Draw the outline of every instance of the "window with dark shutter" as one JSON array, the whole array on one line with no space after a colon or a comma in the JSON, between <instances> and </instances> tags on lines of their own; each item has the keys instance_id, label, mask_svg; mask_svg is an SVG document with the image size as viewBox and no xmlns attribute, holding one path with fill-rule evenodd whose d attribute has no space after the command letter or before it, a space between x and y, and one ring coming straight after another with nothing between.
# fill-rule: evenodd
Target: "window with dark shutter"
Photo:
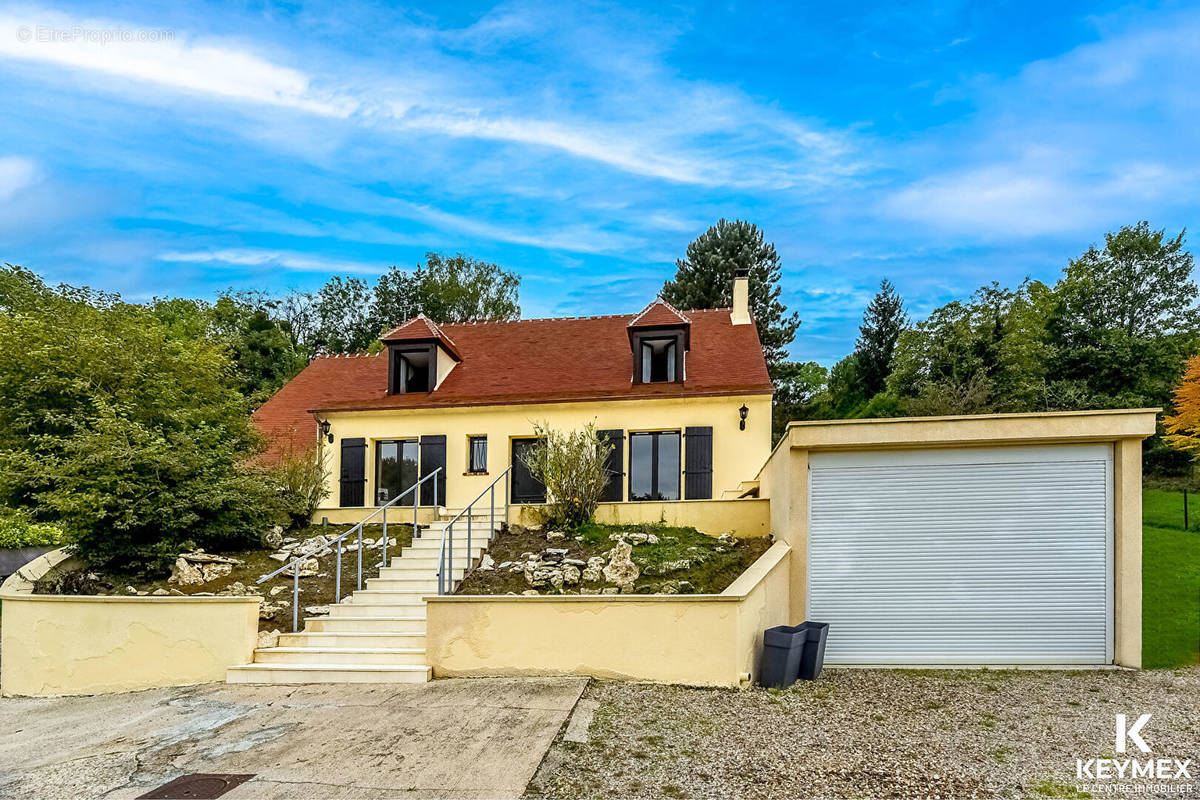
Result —
<instances>
[{"instance_id":1,"label":"window with dark shutter","mask_svg":"<svg viewBox=\"0 0 1200 800\"><path fill-rule=\"evenodd\" d=\"M340 479L339 505L343 507L365 506L366 464L366 440L363 438L341 439Z\"/></svg>"},{"instance_id":2,"label":"window with dark shutter","mask_svg":"<svg viewBox=\"0 0 1200 800\"><path fill-rule=\"evenodd\" d=\"M685 431L685 440L684 495L685 499L711 499L713 466L712 461L712 443L713 431L712 427L687 427Z\"/></svg>"},{"instance_id":3,"label":"window with dark shutter","mask_svg":"<svg viewBox=\"0 0 1200 800\"><path fill-rule=\"evenodd\" d=\"M605 502L620 502L624 499L623 495L624 487L624 432L620 430L599 430L597 434L601 442L611 446L605 460L604 468L609 477L609 483L601 499Z\"/></svg>"}]
</instances>

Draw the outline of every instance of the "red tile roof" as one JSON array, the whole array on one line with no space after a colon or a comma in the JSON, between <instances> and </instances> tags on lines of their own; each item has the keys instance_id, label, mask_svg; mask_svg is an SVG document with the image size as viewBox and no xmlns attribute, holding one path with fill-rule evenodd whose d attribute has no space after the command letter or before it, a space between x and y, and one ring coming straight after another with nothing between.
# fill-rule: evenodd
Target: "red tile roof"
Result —
<instances>
[{"instance_id":1,"label":"red tile roof","mask_svg":"<svg viewBox=\"0 0 1200 800\"><path fill-rule=\"evenodd\" d=\"M672 325L685 325L690 324L689 318L660 297L652 302L629 322L628 327Z\"/></svg>"},{"instance_id":2,"label":"red tile roof","mask_svg":"<svg viewBox=\"0 0 1200 800\"><path fill-rule=\"evenodd\" d=\"M729 309L690 311L691 345L686 357L686 380L682 383L633 384L632 361L627 329L636 315L547 319L444 325L439 330L456 344L462 359L433 393L387 395L387 359L384 355L327 357L316 359L254 413L255 424L272 440L272 452L284 447L312 445L317 432L312 411L394 409L699 396L742 393L770 393L772 388L754 324L731 325Z\"/></svg>"},{"instance_id":3,"label":"red tile roof","mask_svg":"<svg viewBox=\"0 0 1200 800\"><path fill-rule=\"evenodd\" d=\"M461 359L455 344L437 324L422 313L392 329L381 337L381 342L426 341L433 339L441 343L456 359Z\"/></svg>"}]
</instances>

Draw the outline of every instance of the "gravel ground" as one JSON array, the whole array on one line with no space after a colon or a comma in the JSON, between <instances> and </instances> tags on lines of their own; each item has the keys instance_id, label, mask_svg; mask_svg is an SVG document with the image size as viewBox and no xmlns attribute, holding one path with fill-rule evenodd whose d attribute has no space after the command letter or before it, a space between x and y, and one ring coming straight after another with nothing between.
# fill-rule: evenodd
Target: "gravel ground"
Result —
<instances>
[{"instance_id":1,"label":"gravel ground","mask_svg":"<svg viewBox=\"0 0 1200 800\"><path fill-rule=\"evenodd\" d=\"M826 670L820 680L784 691L755 689L739 691L593 681L583 696L599 702L587 744L556 741L527 791L527 798L629 798L1023 797L1148 796L1200 797L1200 668L1186 670L1134 672ZM1196 779L1147 784L1146 780L1077 781L1075 759L1118 758L1114 751L1116 713L1127 713L1130 723L1145 712L1153 715L1141 732L1152 753L1142 754L1130 743L1128 757L1198 759L1191 771Z\"/></svg>"}]
</instances>

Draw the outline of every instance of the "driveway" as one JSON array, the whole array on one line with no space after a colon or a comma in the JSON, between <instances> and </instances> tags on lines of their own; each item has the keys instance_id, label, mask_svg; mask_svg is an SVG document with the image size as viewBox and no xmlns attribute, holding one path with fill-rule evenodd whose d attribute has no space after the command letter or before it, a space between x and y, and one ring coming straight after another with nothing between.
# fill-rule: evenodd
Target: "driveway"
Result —
<instances>
[{"instance_id":1,"label":"driveway","mask_svg":"<svg viewBox=\"0 0 1200 800\"><path fill-rule=\"evenodd\" d=\"M276 687L219 684L88 697L44 699L0 698L0 796L17 800L131 799L182 775L194 773L250 773L256 777L225 794L222 798L519 798L587 683L580 678L440 680L425 684Z\"/></svg>"},{"instance_id":2,"label":"driveway","mask_svg":"<svg viewBox=\"0 0 1200 800\"><path fill-rule=\"evenodd\" d=\"M589 686L578 708L594 708L591 726L580 736L572 738L570 726L549 752L526 797L559 800L626 798L959 798L1200 797L1200 667L1174 671L931 671L827 669L818 681L783 691L756 689L741 691L596 681ZM1166 765L1166 779L1132 778L1128 767L1123 777L1097 763L1102 759L1161 759ZM1126 715L1128 728L1145 713L1151 716L1139 730L1148 754L1130 741L1124 753L1115 752L1116 714ZM1176 772L1176 760L1189 762L1184 775Z\"/></svg>"}]
</instances>

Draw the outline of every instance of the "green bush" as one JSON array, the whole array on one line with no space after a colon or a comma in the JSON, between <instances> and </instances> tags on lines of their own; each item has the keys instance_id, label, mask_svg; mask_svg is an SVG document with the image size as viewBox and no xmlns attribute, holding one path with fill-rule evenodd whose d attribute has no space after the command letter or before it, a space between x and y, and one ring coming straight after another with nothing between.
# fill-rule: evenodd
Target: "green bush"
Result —
<instances>
[{"instance_id":1,"label":"green bush","mask_svg":"<svg viewBox=\"0 0 1200 800\"><path fill-rule=\"evenodd\" d=\"M548 502L540 511L545 524L573 529L591 520L608 484L609 477L605 468L605 463L612 446L600 440L594 424L590 423L583 428L575 431L554 430L547 424L533 426L539 442L525 453L523 460L533 476L542 481L546 488Z\"/></svg>"},{"instance_id":2,"label":"green bush","mask_svg":"<svg viewBox=\"0 0 1200 800\"><path fill-rule=\"evenodd\" d=\"M19 509L3 508L0 512L0 549L14 549L34 547L56 547L65 543L64 531L57 525L49 523L35 523L27 512Z\"/></svg>"},{"instance_id":3,"label":"green bush","mask_svg":"<svg viewBox=\"0 0 1200 800\"><path fill-rule=\"evenodd\" d=\"M301 528L309 525L316 510L329 493L328 482L328 468L324 451L316 448L301 449L287 449L275 465L270 468L270 473L278 488L283 507L293 528Z\"/></svg>"},{"instance_id":4,"label":"green bush","mask_svg":"<svg viewBox=\"0 0 1200 800\"><path fill-rule=\"evenodd\" d=\"M100 568L131 574L161 574L181 550L197 546L212 550L252 545L269 526L286 520L279 491L268 473L253 466L259 447L228 351L222 344L161 320L150 308L121 302L117 297L69 287L49 288L30 272L12 267L0 270L0 504L37 509L39 514L59 520L69 532L76 554Z\"/></svg>"}]
</instances>

